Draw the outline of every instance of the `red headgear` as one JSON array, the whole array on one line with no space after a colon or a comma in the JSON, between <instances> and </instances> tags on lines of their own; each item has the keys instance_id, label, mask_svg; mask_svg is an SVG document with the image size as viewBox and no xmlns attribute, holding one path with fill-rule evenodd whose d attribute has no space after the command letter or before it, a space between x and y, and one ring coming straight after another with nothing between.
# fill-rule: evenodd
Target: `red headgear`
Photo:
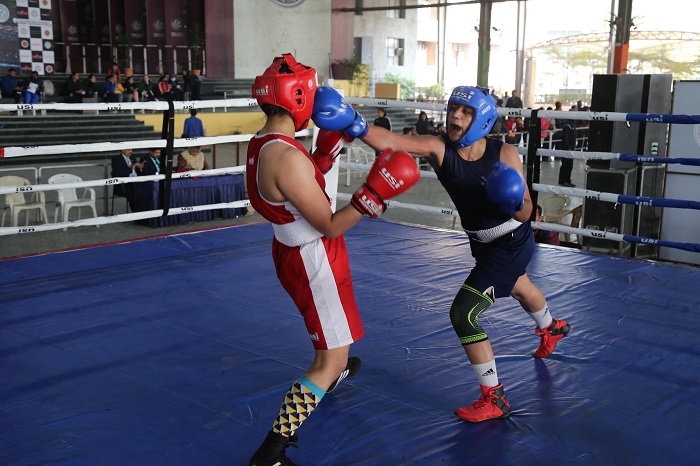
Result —
<instances>
[{"instance_id":1,"label":"red headgear","mask_svg":"<svg viewBox=\"0 0 700 466\"><path fill-rule=\"evenodd\" d=\"M298 63L291 54L287 53L280 57L276 57L271 65L261 76L257 76L252 87L252 94L260 106L267 104L278 106L290 112L295 122L295 131L299 131L307 127L312 114L313 100L317 86L317 77L315 69Z\"/></svg>"}]
</instances>

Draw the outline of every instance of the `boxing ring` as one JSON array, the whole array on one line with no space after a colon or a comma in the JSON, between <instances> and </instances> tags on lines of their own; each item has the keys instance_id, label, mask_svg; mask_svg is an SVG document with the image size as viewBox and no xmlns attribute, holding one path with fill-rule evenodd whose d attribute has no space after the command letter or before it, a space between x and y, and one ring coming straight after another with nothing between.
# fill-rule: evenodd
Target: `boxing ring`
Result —
<instances>
[{"instance_id":1,"label":"boxing ring","mask_svg":"<svg viewBox=\"0 0 700 466\"><path fill-rule=\"evenodd\" d=\"M511 419L472 424L461 422L452 411L476 398L478 389L464 352L454 335L447 309L472 263L467 236L460 232L365 218L346 235L356 296L367 334L350 351L363 359L362 370L327 397L299 431L299 449L287 453L298 464L340 465L619 464L696 464L694 443L700 434L700 370L698 267L632 259L539 244L527 273L546 295L552 311L572 324L572 333L543 361L531 357L538 343L531 320L513 299L499 299L481 319L491 339L513 411ZM59 252L0 260L0 454L3 464L245 464L271 425L288 384L311 363L312 354L300 315L277 281L270 255L271 225L261 222ZM39 229L59 229L177 213L166 207L157 211L33 226ZM431 208L392 201L389 207L431 212ZM162 147L192 144L169 137L160 142ZM23 227L0 228L0 234L17 234ZM20 153L26 148L5 148L6 156ZM111 180L91 180L83 183L104 185ZM199 138L198 144L215 143L214 138Z\"/></svg>"}]
</instances>

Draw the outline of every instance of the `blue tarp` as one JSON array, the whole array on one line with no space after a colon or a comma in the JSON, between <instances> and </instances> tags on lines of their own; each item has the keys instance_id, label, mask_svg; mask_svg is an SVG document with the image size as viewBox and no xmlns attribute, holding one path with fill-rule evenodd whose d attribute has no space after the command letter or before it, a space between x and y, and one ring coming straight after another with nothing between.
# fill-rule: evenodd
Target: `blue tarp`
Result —
<instances>
[{"instance_id":1,"label":"blue tarp","mask_svg":"<svg viewBox=\"0 0 700 466\"><path fill-rule=\"evenodd\" d=\"M513 409L512 418L469 425L454 416L454 410L479 398L478 383L448 320L450 303L473 263L465 234L365 219L346 234L356 295L367 335L352 347L351 354L363 358L362 370L325 398L299 431L299 448L287 451L295 462L308 465L543 465L696 464L695 443L700 436L700 269L613 257L540 245L527 272L547 297L553 316L565 318L573 328L551 357L538 361L531 356L538 343L533 322L512 298L498 300L480 319L496 352L499 378ZM311 362L314 353L299 314L275 277L270 248L272 229L267 222L51 254L0 261L0 462L4 465L65 464L168 465L245 465L272 425L286 390Z\"/></svg>"}]
</instances>

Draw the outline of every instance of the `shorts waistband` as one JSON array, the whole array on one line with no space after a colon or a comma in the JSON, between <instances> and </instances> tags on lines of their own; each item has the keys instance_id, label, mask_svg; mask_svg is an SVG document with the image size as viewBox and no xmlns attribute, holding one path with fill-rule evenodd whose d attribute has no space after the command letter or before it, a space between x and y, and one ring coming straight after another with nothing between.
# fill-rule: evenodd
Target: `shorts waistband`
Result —
<instances>
[{"instance_id":1,"label":"shorts waistband","mask_svg":"<svg viewBox=\"0 0 700 466\"><path fill-rule=\"evenodd\" d=\"M293 247L308 243L324 236L303 219L298 219L293 222L285 224L272 224L274 233L277 240L281 243L289 247Z\"/></svg>"},{"instance_id":2,"label":"shorts waistband","mask_svg":"<svg viewBox=\"0 0 700 466\"><path fill-rule=\"evenodd\" d=\"M477 241L484 243L488 243L494 240L514 231L523 224L523 223L511 217L508 221L494 227L487 229L475 231L464 230L470 237Z\"/></svg>"}]
</instances>

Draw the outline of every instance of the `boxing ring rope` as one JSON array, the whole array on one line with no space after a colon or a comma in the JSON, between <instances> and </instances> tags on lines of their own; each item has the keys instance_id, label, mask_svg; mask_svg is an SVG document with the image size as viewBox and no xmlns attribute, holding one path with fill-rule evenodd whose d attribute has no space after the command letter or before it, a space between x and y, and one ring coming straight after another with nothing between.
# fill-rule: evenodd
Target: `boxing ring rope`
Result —
<instances>
[{"instance_id":1,"label":"boxing ring rope","mask_svg":"<svg viewBox=\"0 0 700 466\"><path fill-rule=\"evenodd\" d=\"M142 141L0 148L0 158L53 154L102 152L122 149L167 148L168 143L177 148L202 145L249 141L253 134L180 139L170 138ZM229 107L257 107L256 99L229 99L214 101L160 102L133 103L29 104L0 105L0 111L43 110L71 111L80 110L161 110L165 111ZM700 115L679 115L601 112L554 111L541 110L498 108L499 115L517 117L575 119L595 121L619 121L653 123L700 124ZM158 217L202 210L245 207L250 205L248 200L219 204L182 207L124 214L28 227L0 227L0 236L81 226L89 226ZM581 189L569 188L534 183L528 173L528 181L536 203L536 192L563 194L621 204L640 206L700 209L700 202L621 195ZM596 230L570 227L564 225L532 221L533 228L546 228L554 231L639 244L656 245L700 252L700 244L675 242ZM627 161L641 163L671 163L700 166L700 160L685 158L671 158L609 153L554 150L535 147L534 155L564 157L583 160L595 159ZM77 183L15 187L0 187L0 194L57 190L64 188L100 186L167 179L165 174L150 176L87 181ZM348 97L348 102L357 105L368 105L392 108L411 108L447 112L446 104L426 102L406 102L383 99ZM401 202L391 200L386 202L388 207L460 217L456 210ZM243 166L212 170L171 174L172 178L182 178L194 176L214 176L245 171ZM368 171L371 165L342 161L335 165L348 170ZM350 200L350 194L328 193L335 199ZM437 179L435 172L421 171L421 178ZM526 155L534 152L529 143L527 148L518 148L519 153ZM303 130L297 136L315 135L318 130ZM337 191L337 169L335 174Z\"/></svg>"},{"instance_id":2,"label":"boxing ring rope","mask_svg":"<svg viewBox=\"0 0 700 466\"><path fill-rule=\"evenodd\" d=\"M15 147L0 147L0 158L24 157L38 155L81 154L117 151L124 149L145 149L156 148L167 149L169 144L173 148L184 148L196 145L211 145L229 143L248 142L254 134L190 138L175 138L171 136L158 139L147 140ZM225 107L257 107L257 101L253 99L228 99L230 100L174 102L159 101L155 102L109 103L90 103L68 104L61 103L26 105L24 104L0 105L0 111L45 110L67 111L86 110L111 111L118 110L160 110L167 114L168 111ZM247 208L251 203L247 200L204 205L176 207L115 215L21 227L0 227L0 236L62 229L67 227L92 226L153 218L207 210L215 210L235 208ZM0 195L16 193L32 193L74 188L102 187L133 183L167 180L166 174L148 176L111 178L100 180L85 180L81 182L33 185L27 186L0 186ZM172 179L215 176L240 173L245 172L245 165L237 167L231 167L169 174ZM294 133L296 137L314 136L315 131L311 128ZM162 131L167 135L165 126Z\"/></svg>"},{"instance_id":3,"label":"boxing ring rope","mask_svg":"<svg viewBox=\"0 0 700 466\"><path fill-rule=\"evenodd\" d=\"M588 198L618 204L625 204L643 207L664 207L700 210L700 202L695 201L634 196L547 185L534 182L535 178L530 171L534 169L539 170L539 156L548 157L569 158L583 160L618 160L627 162L700 166L700 159L656 157L632 154L545 149L541 148L540 127L530 129L527 147L517 147L518 153L525 156L532 155L527 161L527 181L532 193L534 205L537 201L537 192L557 194L567 194L573 197ZM640 113L562 111L503 108L498 108L499 116L531 118L551 118L575 120L676 124L700 124L700 115L683 115ZM637 244L655 245L676 248L694 252L700 252L700 244L675 242L657 239L590 229L576 228L559 224L531 221L533 228L541 228L559 232ZM359 98L347 97L349 103L357 105L367 105L394 108L407 108L405 103L384 99ZM386 205L428 212L459 216L454 210L402 204L389 200ZM410 104L409 108L424 109L446 112L447 108L445 104L416 102ZM436 178L434 173L421 171L421 177ZM349 168L358 168L357 164L340 164ZM368 170L369 165L363 165L364 170ZM338 194L340 199L349 197Z\"/></svg>"}]
</instances>

